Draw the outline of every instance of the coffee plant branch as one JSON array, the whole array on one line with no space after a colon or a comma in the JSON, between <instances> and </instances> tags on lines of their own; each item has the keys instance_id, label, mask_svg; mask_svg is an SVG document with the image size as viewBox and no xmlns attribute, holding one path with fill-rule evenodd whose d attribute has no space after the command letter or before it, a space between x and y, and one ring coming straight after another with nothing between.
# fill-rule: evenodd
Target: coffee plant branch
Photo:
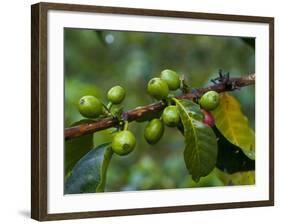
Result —
<instances>
[{"instance_id":1,"label":"coffee plant branch","mask_svg":"<svg viewBox=\"0 0 281 224\"><path fill-rule=\"evenodd\" d=\"M249 74L249 75L237 78L230 78L225 81L221 80L214 84L207 87L192 89L194 90L190 92L177 97L175 98L182 99L195 99L199 97L208 91L213 90L217 92L233 91L245 86L254 85L255 83L255 74ZM115 117L109 117L105 118L101 118L100 120L92 121L75 126L71 127L65 129L64 136L65 134L65 140L68 140L72 138L77 137L113 127L117 127L119 124L119 120ZM138 107L123 113L122 118L129 121L129 122L134 121L143 117L147 116L152 113L158 112L164 109L166 105L162 101L154 103L144 106Z\"/></svg>"}]
</instances>

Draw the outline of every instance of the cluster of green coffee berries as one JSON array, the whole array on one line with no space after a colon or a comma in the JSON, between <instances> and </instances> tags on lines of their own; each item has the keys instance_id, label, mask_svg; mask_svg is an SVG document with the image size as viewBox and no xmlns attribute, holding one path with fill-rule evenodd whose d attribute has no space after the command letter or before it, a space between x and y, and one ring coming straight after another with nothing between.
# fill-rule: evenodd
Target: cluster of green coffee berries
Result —
<instances>
[{"instance_id":1,"label":"cluster of green coffee berries","mask_svg":"<svg viewBox=\"0 0 281 224\"><path fill-rule=\"evenodd\" d=\"M158 119L154 119L149 122L146 126L144 132L144 136L146 140L149 144L156 144L160 140L164 133L164 126L173 127L177 127L180 122L180 116L176 106L174 105L168 105L163 111L162 116ZM161 72L160 77L155 77L151 79L148 83L147 88L147 92L153 97L157 100L167 100L169 97L169 92L179 89L181 87L181 83L180 76L174 71L167 69ZM219 94L214 91L208 91L200 98L199 103L201 107L204 118L203 122L211 127L214 126L214 119L209 111L213 110L218 106L219 102Z\"/></svg>"},{"instance_id":2,"label":"cluster of green coffee berries","mask_svg":"<svg viewBox=\"0 0 281 224\"><path fill-rule=\"evenodd\" d=\"M148 83L147 90L149 94L153 97L158 100L162 100L167 98L169 93L169 90L177 90L180 86L180 79L179 75L175 72L171 70L165 69L167 70L163 70L160 75L160 78L156 77L151 79Z\"/></svg>"},{"instance_id":3,"label":"cluster of green coffee berries","mask_svg":"<svg viewBox=\"0 0 281 224\"><path fill-rule=\"evenodd\" d=\"M155 144L160 140L164 133L165 125L169 127L177 127L181 122L179 113L176 106L171 103L170 91L177 90L183 86L182 80L180 80L180 76L174 71L167 69L161 72L160 77L153 78L148 82L147 89L148 94L157 100L163 100L167 105L164 109L160 118L155 118L149 121L144 130L144 137L149 144ZM105 106L96 96L84 96L79 100L78 107L81 115L87 118L93 119L105 116L112 115L112 105L117 105L123 102L126 95L126 92L124 88L120 86L113 86L107 93L108 106ZM122 124L121 130L113 137L111 149L118 155L127 155L134 150L136 143L136 139L133 133L128 130L128 121L121 120L119 124ZM214 91L208 91L201 97L199 101L204 117L203 122L210 126L214 126L214 120L209 111L215 109L219 103L219 94Z\"/></svg>"},{"instance_id":4,"label":"cluster of green coffee berries","mask_svg":"<svg viewBox=\"0 0 281 224\"><path fill-rule=\"evenodd\" d=\"M149 144L156 144L160 140L164 133L165 125L170 127L174 127L178 125L180 121L180 117L176 106L172 105L168 105L164 110L160 119L156 118L150 121L146 126L144 132L144 136L146 140ZM174 71L167 69L161 72L160 77L154 77L148 82L147 89L148 94L157 100L165 100L169 97L169 92L179 89L181 84L180 80L180 76Z\"/></svg>"},{"instance_id":5,"label":"cluster of green coffee berries","mask_svg":"<svg viewBox=\"0 0 281 224\"><path fill-rule=\"evenodd\" d=\"M105 114L106 110L110 108L107 107L111 107L112 104L119 104L124 100L126 93L124 88L120 86L114 86L108 91L107 96L108 102L109 100L109 104L106 108L105 106L97 97L93 96L84 96L79 100L78 107L80 114L85 117L93 119Z\"/></svg>"},{"instance_id":6,"label":"cluster of green coffee berries","mask_svg":"<svg viewBox=\"0 0 281 224\"><path fill-rule=\"evenodd\" d=\"M106 107L97 97L93 96L83 96L79 101L78 106L80 114L85 117L90 119L97 118L103 115L109 115L111 107L114 103L116 105L122 103L125 97L126 93L125 89L120 86L113 86L107 93L107 98L109 102ZM134 135L131 131L127 130L129 125L125 125L125 128L117 133L113 138L112 145L112 149L116 154L121 155L126 155L131 152L134 148L136 144L136 139Z\"/></svg>"}]
</instances>

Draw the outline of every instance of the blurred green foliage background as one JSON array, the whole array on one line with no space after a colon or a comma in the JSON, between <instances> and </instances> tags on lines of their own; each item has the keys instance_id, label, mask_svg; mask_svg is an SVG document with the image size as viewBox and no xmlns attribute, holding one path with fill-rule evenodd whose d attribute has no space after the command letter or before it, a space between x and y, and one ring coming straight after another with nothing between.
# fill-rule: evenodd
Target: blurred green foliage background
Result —
<instances>
[{"instance_id":1,"label":"blurred green foliage background","mask_svg":"<svg viewBox=\"0 0 281 224\"><path fill-rule=\"evenodd\" d=\"M64 49L65 105L65 128L82 118L77 109L77 102L83 95L93 95L98 97L106 104L106 93L113 85L120 85L124 87L127 93L124 103L124 110L130 109L153 102L152 98L146 93L146 84L152 77L157 76L163 70L168 68L176 71L180 74L184 74L192 87L202 87L210 84L210 79L217 76L219 68L229 72L231 76L236 76L246 75L255 71L255 50L251 43L255 43L253 39L244 39L237 37L228 37L193 35L135 32L101 31L81 29L65 28L64 33ZM234 182L238 175L227 175L217 169L198 183L193 182L186 169L183 157L184 140L179 131L166 127L164 136L155 146L151 146L144 141L143 132L146 122L142 123L131 122L129 128L137 136L137 145L134 152L125 157L113 156L107 175L106 191L142 190L205 186L223 186L229 183L250 184L255 182L248 178ZM249 119L252 128L254 129L255 117L255 87L251 86L232 93L240 100L242 110ZM95 146L111 140L112 136L112 129L94 133L94 142Z\"/></svg>"}]
</instances>

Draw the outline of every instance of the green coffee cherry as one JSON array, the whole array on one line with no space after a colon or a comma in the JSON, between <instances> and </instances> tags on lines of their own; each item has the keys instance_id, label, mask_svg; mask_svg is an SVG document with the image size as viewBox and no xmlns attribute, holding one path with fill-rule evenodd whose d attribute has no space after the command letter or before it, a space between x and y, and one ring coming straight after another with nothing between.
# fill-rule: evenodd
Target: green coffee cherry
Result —
<instances>
[{"instance_id":1,"label":"green coffee cherry","mask_svg":"<svg viewBox=\"0 0 281 224\"><path fill-rule=\"evenodd\" d=\"M167 83L159 78L152 78L149 82L147 88L147 90L149 94L150 95L156 99L159 100L167 98L167 97L169 93L169 89Z\"/></svg>"},{"instance_id":2,"label":"green coffee cherry","mask_svg":"<svg viewBox=\"0 0 281 224\"><path fill-rule=\"evenodd\" d=\"M202 108L206 110L214 110L219 104L219 94L217 92L213 91L209 91L207 92L200 98L199 103Z\"/></svg>"},{"instance_id":3,"label":"green coffee cherry","mask_svg":"<svg viewBox=\"0 0 281 224\"><path fill-rule=\"evenodd\" d=\"M95 118L102 114L103 112L103 104L101 103L99 99L93 96L84 96L79 100L78 107L80 114L87 118Z\"/></svg>"},{"instance_id":4,"label":"green coffee cherry","mask_svg":"<svg viewBox=\"0 0 281 224\"><path fill-rule=\"evenodd\" d=\"M115 86L113 87L108 91L107 95L107 99L114 104L119 104L124 100L126 93L125 89L123 87L119 86Z\"/></svg>"},{"instance_id":5,"label":"green coffee cherry","mask_svg":"<svg viewBox=\"0 0 281 224\"><path fill-rule=\"evenodd\" d=\"M174 71L167 69L161 72L160 78L166 82L170 90L177 90L180 86L180 78L178 74Z\"/></svg>"},{"instance_id":6,"label":"green coffee cherry","mask_svg":"<svg viewBox=\"0 0 281 224\"><path fill-rule=\"evenodd\" d=\"M112 145L112 150L117 154L123 156L121 155L126 155L130 153L134 148L136 144L136 139L133 133L127 130L126 130L118 132L113 138Z\"/></svg>"},{"instance_id":7,"label":"green coffee cherry","mask_svg":"<svg viewBox=\"0 0 281 224\"><path fill-rule=\"evenodd\" d=\"M157 143L160 140L164 133L164 126L163 122L159 119L153 119L147 124L144 130L144 136L147 142L152 145Z\"/></svg>"},{"instance_id":8,"label":"green coffee cherry","mask_svg":"<svg viewBox=\"0 0 281 224\"><path fill-rule=\"evenodd\" d=\"M163 120L165 124L166 125L170 127L174 127L178 125L180 121L180 117L176 106L169 106L165 108L162 115Z\"/></svg>"}]
</instances>

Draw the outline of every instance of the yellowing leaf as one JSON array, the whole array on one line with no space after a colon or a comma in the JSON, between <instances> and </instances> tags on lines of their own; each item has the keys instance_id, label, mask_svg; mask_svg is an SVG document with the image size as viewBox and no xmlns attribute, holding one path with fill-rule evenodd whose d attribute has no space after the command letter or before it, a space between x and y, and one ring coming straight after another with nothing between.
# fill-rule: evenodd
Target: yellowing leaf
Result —
<instances>
[{"instance_id":1,"label":"yellowing leaf","mask_svg":"<svg viewBox=\"0 0 281 224\"><path fill-rule=\"evenodd\" d=\"M254 185L255 183L255 171L251 171L239 172L232 174L228 174L217 169L215 170L220 179L224 184L225 186L242 185Z\"/></svg>"},{"instance_id":2,"label":"yellowing leaf","mask_svg":"<svg viewBox=\"0 0 281 224\"><path fill-rule=\"evenodd\" d=\"M253 130L249 126L248 120L242 112L240 107L240 103L232 96L227 93L220 93L220 104L212 113L215 119L215 124L216 126L224 137L233 144L237 146L242 149L242 150L246 156L253 160L255 159L255 134Z\"/></svg>"}]
</instances>

